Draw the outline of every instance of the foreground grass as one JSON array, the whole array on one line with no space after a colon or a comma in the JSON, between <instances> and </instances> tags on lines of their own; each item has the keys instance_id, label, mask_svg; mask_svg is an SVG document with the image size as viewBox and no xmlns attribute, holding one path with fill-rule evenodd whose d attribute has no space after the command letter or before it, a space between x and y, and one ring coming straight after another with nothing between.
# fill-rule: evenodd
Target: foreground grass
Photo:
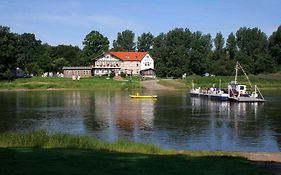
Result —
<instances>
[{"instance_id":1,"label":"foreground grass","mask_svg":"<svg viewBox=\"0 0 281 175\"><path fill-rule=\"evenodd\" d=\"M175 151L161 149L157 146L134 143L127 141L121 141L113 143L105 143L89 137L76 136L63 134L59 134L49 135L45 130L33 133L25 134L18 134L12 133L0 134L0 174L79 174L134 174L138 175L149 174L196 174L220 175L227 174L232 175L236 174L243 175L254 174L265 175L269 174L250 162L243 158L224 156L211 155L205 156L200 153L193 155L183 154L179 154Z\"/></svg>"},{"instance_id":2,"label":"foreground grass","mask_svg":"<svg viewBox=\"0 0 281 175\"><path fill-rule=\"evenodd\" d=\"M210 77L192 76L188 76L185 80L181 80L182 83L186 84L187 88L191 89L191 82L193 81L196 87L211 87L215 82L215 84L218 88L221 79L221 86L222 88L226 88L229 82L234 80L234 76L216 76ZM274 74L267 74L253 75L249 75L249 80L250 78L251 83L256 85L261 89L281 89L281 73L276 73ZM243 83L248 85L248 82L245 76L239 76L238 79L239 83Z\"/></svg>"},{"instance_id":3,"label":"foreground grass","mask_svg":"<svg viewBox=\"0 0 281 175\"><path fill-rule=\"evenodd\" d=\"M79 80L73 80L70 78L63 78L51 77L53 78L48 77L44 78L40 77L34 77L30 78L22 78L11 81L1 81L0 84L0 89L7 89L11 90L16 89L93 89L97 90L102 89L110 90L114 89L115 90L136 89L140 88L139 82L140 78L138 77L133 77L132 81L130 81L130 78L123 79L126 81L117 81L110 79L106 79L106 77L98 77L82 78Z\"/></svg>"}]
</instances>

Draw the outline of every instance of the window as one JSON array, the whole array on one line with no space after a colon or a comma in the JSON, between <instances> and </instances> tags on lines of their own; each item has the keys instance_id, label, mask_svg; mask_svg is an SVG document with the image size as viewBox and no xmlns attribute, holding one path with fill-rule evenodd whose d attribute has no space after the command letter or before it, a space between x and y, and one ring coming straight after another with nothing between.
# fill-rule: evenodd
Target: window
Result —
<instances>
[{"instance_id":1,"label":"window","mask_svg":"<svg viewBox=\"0 0 281 175\"><path fill-rule=\"evenodd\" d=\"M138 67L139 65L137 62L136 66Z\"/></svg>"}]
</instances>

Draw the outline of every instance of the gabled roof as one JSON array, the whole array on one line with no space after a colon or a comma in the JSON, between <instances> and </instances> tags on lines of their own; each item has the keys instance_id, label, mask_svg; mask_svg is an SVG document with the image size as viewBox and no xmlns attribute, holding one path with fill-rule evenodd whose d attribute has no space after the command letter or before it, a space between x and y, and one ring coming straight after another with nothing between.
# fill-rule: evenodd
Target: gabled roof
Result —
<instances>
[{"instance_id":1,"label":"gabled roof","mask_svg":"<svg viewBox=\"0 0 281 175\"><path fill-rule=\"evenodd\" d=\"M120 59L124 61L141 61L147 53L148 52L111 52L109 53Z\"/></svg>"}]
</instances>

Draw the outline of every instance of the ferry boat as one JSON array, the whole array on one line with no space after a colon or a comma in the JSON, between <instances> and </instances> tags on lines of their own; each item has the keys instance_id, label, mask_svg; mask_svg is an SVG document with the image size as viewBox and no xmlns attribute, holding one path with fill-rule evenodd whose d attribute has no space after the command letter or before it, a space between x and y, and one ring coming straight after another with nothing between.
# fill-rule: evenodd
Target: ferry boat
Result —
<instances>
[{"instance_id":1,"label":"ferry boat","mask_svg":"<svg viewBox=\"0 0 281 175\"><path fill-rule=\"evenodd\" d=\"M227 93L223 90L220 88L216 88L213 84L213 87L206 89L201 89L201 87L197 88L194 88L194 84L192 81L192 89L190 91L190 95L193 96L201 97L205 97L213 99L222 100L220 101L225 101L229 100L228 97L229 97L228 93Z\"/></svg>"},{"instance_id":2,"label":"ferry boat","mask_svg":"<svg viewBox=\"0 0 281 175\"><path fill-rule=\"evenodd\" d=\"M247 86L244 84L238 83L237 81L238 73L239 69L241 69L246 77L251 88L253 88L253 86L248 77L242 66L241 66L238 61L236 64L235 71L235 80L229 83L228 86L228 93L229 97L228 97L230 101L245 102L264 102L266 101L256 84L255 86L254 84L254 91L252 92L248 92L247 90Z\"/></svg>"},{"instance_id":3,"label":"ferry boat","mask_svg":"<svg viewBox=\"0 0 281 175\"><path fill-rule=\"evenodd\" d=\"M192 81L192 88L189 92L191 96L205 97L212 98L224 101L226 100L240 102L264 102L265 100L262 94L256 85L254 85L254 90L253 92L249 92L247 91L247 87L245 84L241 84L237 82L238 72L239 69L241 69L246 77L251 87L253 87L246 73L240 64L237 61L235 68L235 72L236 72L235 76L235 80L229 83L227 89L228 90L222 90L221 88L215 88L214 85L210 88L206 89L201 89L201 87L197 88L194 88L194 84ZM220 83L220 87L221 87L221 81Z\"/></svg>"}]
</instances>

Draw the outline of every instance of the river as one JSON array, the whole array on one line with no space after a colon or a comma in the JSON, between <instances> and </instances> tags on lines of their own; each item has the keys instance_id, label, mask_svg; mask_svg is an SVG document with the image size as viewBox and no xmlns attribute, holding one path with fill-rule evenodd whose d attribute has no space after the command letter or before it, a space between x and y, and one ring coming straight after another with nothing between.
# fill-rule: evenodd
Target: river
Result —
<instances>
[{"instance_id":1,"label":"river","mask_svg":"<svg viewBox=\"0 0 281 175\"><path fill-rule=\"evenodd\" d=\"M18 132L24 132L44 129L52 133L61 132L82 135L89 135L107 141L114 141L120 139L127 139L138 142L151 143L158 145L163 148L171 148L179 150L188 150L255 151L277 152L281 150L281 92L264 94L268 101L264 103L238 103L222 102L199 98L194 98L184 91L168 91L143 92L143 94L158 94L158 100L148 99L129 99L129 92L111 91L9 91L6 92L0 92L0 133L9 131Z\"/></svg>"}]
</instances>

